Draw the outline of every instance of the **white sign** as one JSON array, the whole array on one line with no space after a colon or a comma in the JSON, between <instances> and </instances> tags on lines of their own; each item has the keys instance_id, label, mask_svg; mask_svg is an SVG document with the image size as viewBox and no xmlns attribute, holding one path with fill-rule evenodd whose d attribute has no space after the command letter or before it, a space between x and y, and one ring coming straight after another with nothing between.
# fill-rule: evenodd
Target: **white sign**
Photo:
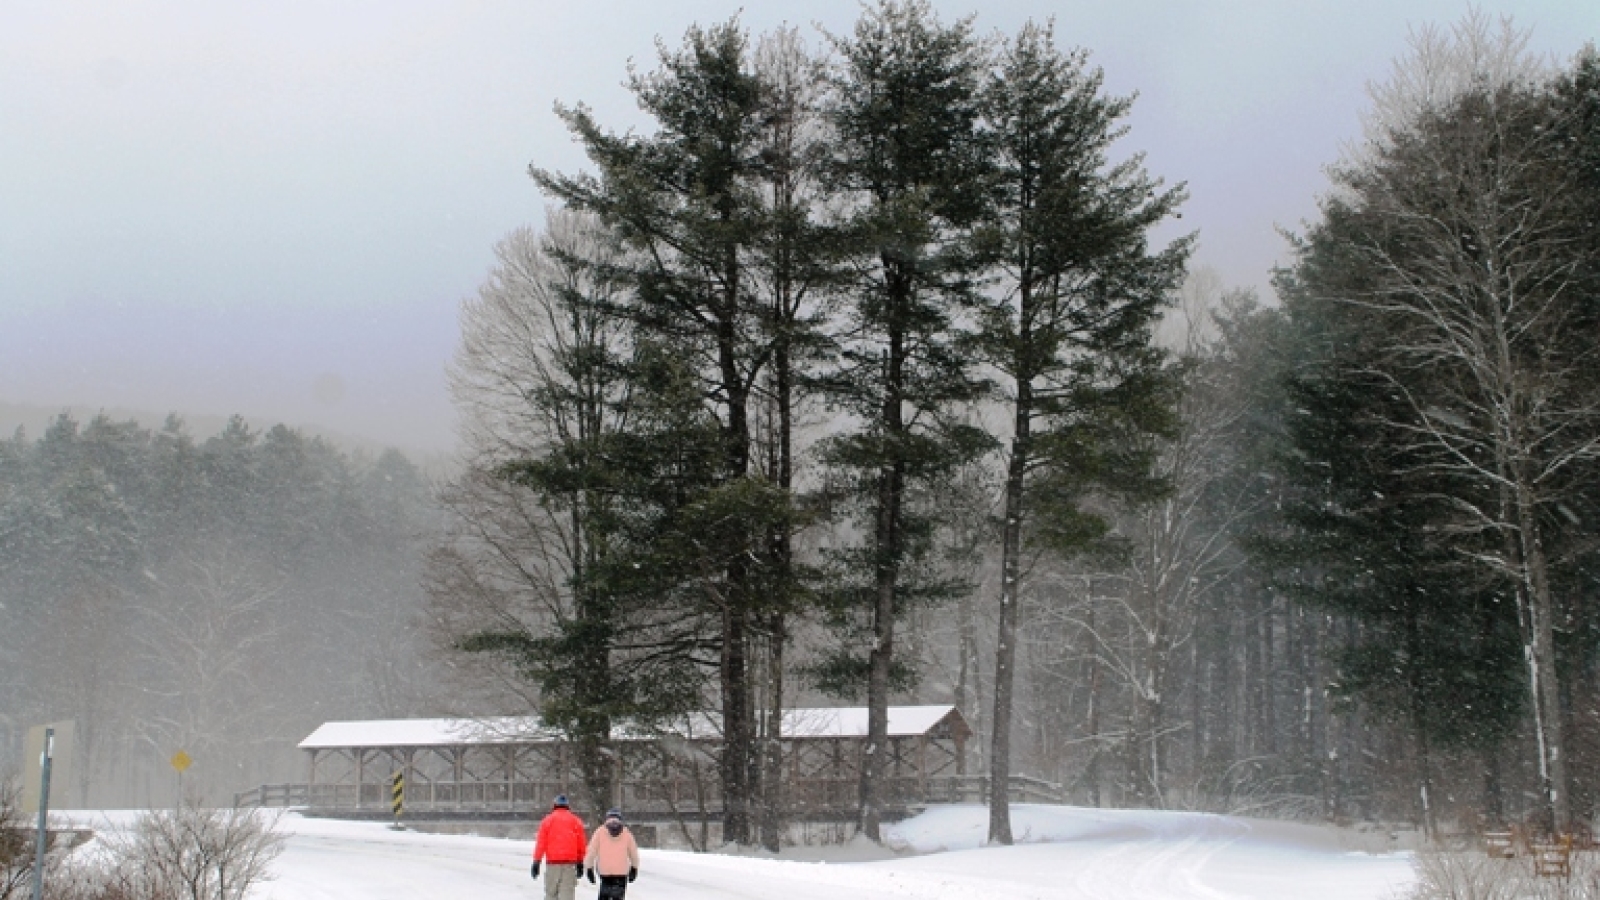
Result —
<instances>
[{"instance_id":1,"label":"white sign","mask_svg":"<svg viewBox=\"0 0 1600 900\"><path fill-rule=\"evenodd\" d=\"M45 749L45 731L53 728L50 808L57 809L67 806L68 787L73 784L73 722L69 720L30 728L27 733L24 754L24 769L20 809L27 816L36 816L39 808L43 754Z\"/></svg>"}]
</instances>

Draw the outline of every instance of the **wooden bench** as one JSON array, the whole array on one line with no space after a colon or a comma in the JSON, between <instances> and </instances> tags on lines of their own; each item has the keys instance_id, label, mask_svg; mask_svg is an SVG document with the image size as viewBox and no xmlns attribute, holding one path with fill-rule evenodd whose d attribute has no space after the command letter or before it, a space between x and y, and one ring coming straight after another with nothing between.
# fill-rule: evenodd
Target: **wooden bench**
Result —
<instances>
[{"instance_id":1,"label":"wooden bench","mask_svg":"<svg viewBox=\"0 0 1600 900\"><path fill-rule=\"evenodd\" d=\"M1557 835L1553 841L1543 841L1531 844L1531 849L1535 874L1539 876L1554 877L1570 877L1571 873L1572 836L1568 834Z\"/></svg>"}]
</instances>

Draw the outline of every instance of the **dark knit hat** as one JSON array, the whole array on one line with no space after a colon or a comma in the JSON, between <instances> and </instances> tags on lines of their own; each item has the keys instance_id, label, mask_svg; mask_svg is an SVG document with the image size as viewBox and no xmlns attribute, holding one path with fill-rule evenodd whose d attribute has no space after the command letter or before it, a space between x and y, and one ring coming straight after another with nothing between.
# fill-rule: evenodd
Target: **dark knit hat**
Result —
<instances>
[{"instance_id":1,"label":"dark knit hat","mask_svg":"<svg viewBox=\"0 0 1600 900\"><path fill-rule=\"evenodd\" d=\"M606 813L604 818L608 820L613 819L622 820L622 815L619 809L615 808L611 808Z\"/></svg>"},{"instance_id":2,"label":"dark knit hat","mask_svg":"<svg viewBox=\"0 0 1600 900\"><path fill-rule=\"evenodd\" d=\"M567 795L563 794L558 794L555 799L553 805L556 808L569 808L569 803Z\"/></svg>"}]
</instances>

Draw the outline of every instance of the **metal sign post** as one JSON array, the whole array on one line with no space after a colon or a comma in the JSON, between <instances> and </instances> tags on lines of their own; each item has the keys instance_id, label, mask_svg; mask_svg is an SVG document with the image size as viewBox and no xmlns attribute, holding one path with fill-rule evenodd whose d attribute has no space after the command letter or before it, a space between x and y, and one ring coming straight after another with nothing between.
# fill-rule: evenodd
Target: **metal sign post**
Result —
<instances>
[{"instance_id":1,"label":"metal sign post","mask_svg":"<svg viewBox=\"0 0 1600 900\"><path fill-rule=\"evenodd\" d=\"M42 900L43 895L44 863L47 850L47 819L52 760L54 745L54 728L46 727L44 734L44 746L41 758L41 776L36 835L36 850L32 896L32 900Z\"/></svg>"}]
</instances>

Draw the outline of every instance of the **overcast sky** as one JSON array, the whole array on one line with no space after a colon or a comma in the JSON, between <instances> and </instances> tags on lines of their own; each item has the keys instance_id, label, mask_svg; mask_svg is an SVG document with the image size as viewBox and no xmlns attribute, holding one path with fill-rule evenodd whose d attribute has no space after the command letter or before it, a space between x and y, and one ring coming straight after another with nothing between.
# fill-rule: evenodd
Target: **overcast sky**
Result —
<instances>
[{"instance_id":1,"label":"overcast sky","mask_svg":"<svg viewBox=\"0 0 1600 900\"><path fill-rule=\"evenodd\" d=\"M456 343L456 308L484 277L495 241L516 226L541 221L544 202L525 175L529 163L570 172L584 162L551 110L554 101L585 102L617 128L641 123L622 82L629 59L651 67L658 35L675 45L688 24L722 21L741 9L735 2L609 2L605 0L98 0L0 0L0 403L221 414L329 428L414 450L441 451L453 445L453 418L442 374ZM978 11L978 30L1011 33L1026 19L1055 17L1059 42L1089 48L1114 93L1139 92L1124 150L1145 150L1150 171L1191 190L1181 227L1200 231L1196 264L1214 267L1227 284L1262 287L1285 252L1278 226L1294 228L1314 214L1325 167L1358 132L1367 81L1383 78L1412 26L1456 21L1468 5L1430 0L1240 0L935 2L947 19ZM1600 31L1600 1L1496 0L1479 5L1533 30L1534 48L1567 59ZM860 10L854 0L747 4L741 21L754 32L785 22L846 33Z\"/></svg>"}]
</instances>

